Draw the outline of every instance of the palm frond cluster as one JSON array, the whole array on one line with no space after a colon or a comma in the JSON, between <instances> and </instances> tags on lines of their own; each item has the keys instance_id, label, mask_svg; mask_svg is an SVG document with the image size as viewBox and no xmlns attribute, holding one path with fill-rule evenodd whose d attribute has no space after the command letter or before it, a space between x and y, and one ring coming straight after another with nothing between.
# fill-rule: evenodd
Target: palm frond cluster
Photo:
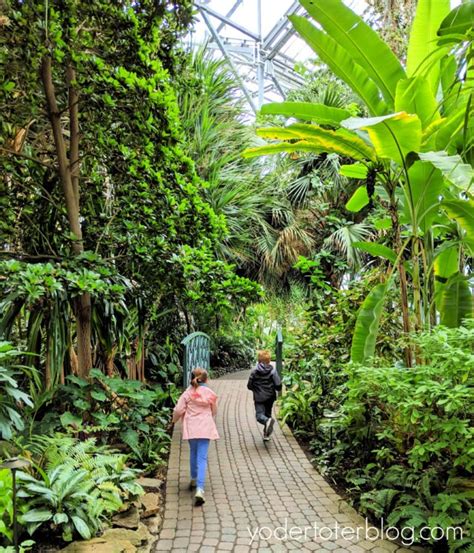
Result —
<instances>
[{"instance_id":1,"label":"palm frond cluster","mask_svg":"<svg viewBox=\"0 0 474 553\"><path fill-rule=\"evenodd\" d=\"M369 225L346 220L342 213L349 194L347 179L339 174L341 159L336 155L321 155L281 156L271 159L243 159L242 150L257 145L254 129L247 119L243 100L238 92L235 80L224 60L214 58L203 48L191 53L188 74L184 77L186 85L179 88L179 98L188 154L195 162L199 176L207 183L203 185L203 193L217 214L224 216L228 232L218 245L218 256L236 264L239 272L256 279L273 289L288 290L299 277L293 269L300 255L310 256L325 248L343 258L352 269L359 265L361 258L351 244L370 235ZM341 83L324 74L320 83L309 82L308 86L294 93L295 100L314 101L333 107L346 106L355 99ZM328 216L338 209L340 216Z\"/></svg>"}]
</instances>

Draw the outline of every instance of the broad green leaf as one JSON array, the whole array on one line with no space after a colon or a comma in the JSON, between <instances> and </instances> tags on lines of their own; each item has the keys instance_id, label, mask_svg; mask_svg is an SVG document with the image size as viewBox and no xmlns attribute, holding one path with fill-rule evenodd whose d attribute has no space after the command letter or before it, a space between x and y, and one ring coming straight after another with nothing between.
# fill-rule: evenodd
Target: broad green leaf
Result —
<instances>
[{"instance_id":1,"label":"broad green leaf","mask_svg":"<svg viewBox=\"0 0 474 553\"><path fill-rule=\"evenodd\" d=\"M368 133L376 153L378 157L390 159L396 161L399 165L403 165L407 154L414 151L419 151L421 143L421 123L418 116L402 112L385 116L370 118L350 118L342 122L342 126L351 130L366 130Z\"/></svg>"},{"instance_id":2,"label":"broad green leaf","mask_svg":"<svg viewBox=\"0 0 474 553\"><path fill-rule=\"evenodd\" d=\"M89 539L93 536L91 530L83 519L78 516L72 515L74 516L71 516L72 521L77 531L83 539Z\"/></svg>"},{"instance_id":3,"label":"broad green leaf","mask_svg":"<svg viewBox=\"0 0 474 553\"><path fill-rule=\"evenodd\" d=\"M361 163L355 163L350 165L341 165L339 169L339 174L350 178L361 179L365 179L367 176L368 170L367 166Z\"/></svg>"},{"instance_id":4,"label":"broad green leaf","mask_svg":"<svg viewBox=\"0 0 474 553\"><path fill-rule=\"evenodd\" d=\"M378 219L374 219L373 222L374 227L378 230L386 230L391 228L392 226L392 219L389 217L383 217L385 218Z\"/></svg>"},{"instance_id":5,"label":"broad green leaf","mask_svg":"<svg viewBox=\"0 0 474 553\"><path fill-rule=\"evenodd\" d=\"M0 416L0 436L1 436L3 440L10 440L12 437L12 428L11 423L4 418Z\"/></svg>"},{"instance_id":6,"label":"broad green leaf","mask_svg":"<svg viewBox=\"0 0 474 553\"><path fill-rule=\"evenodd\" d=\"M53 520L54 524L58 525L63 523L67 523L69 519L68 515L65 513L56 513L53 518Z\"/></svg>"},{"instance_id":7,"label":"broad green leaf","mask_svg":"<svg viewBox=\"0 0 474 553\"><path fill-rule=\"evenodd\" d=\"M443 106L443 113L448 116L456 107L458 98L462 87L462 82L457 77L457 61L455 55L451 54L452 55L446 55L441 59L440 72L440 78L442 90Z\"/></svg>"},{"instance_id":8,"label":"broad green leaf","mask_svg":"<svg viewBox=\"0 0 474 553\"><path fill-rule=\"evenodd\" d=\"M466 113L466 108L467 104L463 101L457 109L444 119L437 130L434 138L435 142L435 147L440 150L448 150L450 154L453 149L454 140L463 129Z\"/></svg>"},{"instance_id":9,"label":"broad green leaf","mask_svg":"<svg viewBox=\"0 0 474 553\"><path fill-rule=\"evenodd\" d=\"M418 153L421 160L428 162L441 171L444 177L450 182L457 186L464 191L468 191L474 178L474 171L471 165L464 163L461 157L458 154L450 156L444 151L437 152Z\"/></svg>"},{"instance_id":10,"label":"broad green leaf","mask_svg":"<svg viewBox=\"0 0 474 553\"><path fill-rule=\"evenodd\" d=\"M450 247L445 249L444 249L435 257L434 264L434 271L435 275L443 279L447 279L454 274L459 271L459 246L454 245Z\"/></svg>"},{"instance_id":11,"label":"broad green leaf","mask_svg":"<svg viewBox=\"0 0 474 553\"><path fill-rule=\"evenodd\" d=\"M99 390L93 390L91 393L91 397L100 402L106 401L107 400L107 396L103 391Z\"/></svg>"},{"instance_id":12,"label":"broad green leaf","mask_svg":"<svg viewBox=\"0 0 474 553\"><path fill-rule=\"evenodd\" d=\"M364 68L369 76L379 87L388 105L393 107L395 98L395 91L397 82L405 77L405 73L399 61L388 46L374 30L340 0L300 0L300 2L308 12L323 28L331 38L347 51L349 58Z\"/></svg>"},{"instance_id":13,"label":"broad green leaf","mask_svg":"<svg viewBox=\"0 0 474 553\"><path fill-rule=\"evenodd\" d=\"M449 278L442 291L440 305L441 324L450 327L459 327L462 323L463 319L472 318L473 314L473 307L472 294L468 283L466 277L460 274L455 274Z\"/></svg>"},{"instance_id":14,"label":"broad green leaf","mask_svg":"<svg viewBox=\"0 0 474 553\"><path fill-rule=\"evenodd\" d=\"M417 161L408 169L408 174L410 183L405 184L403 188L405 196L405 215L409 220L424 232L428 230L436 217L440 203L440 196L445 186L445 182L440 171L428 163Z\"/></svg>"},{"instance_id":15,"label":"broad green leaf","mask_svg":"<svg viewBox=\"0 0 474 553\"><path fill-rule=\"evenodd\" d=\"M467 1L453 9L443 20L437 32L438 36L453 35L465 35L470 28L474 28L474 2L470 1Z\"/></svg>"},{"instance_id":16,"label":"broad green leaf","mask_svg":"<svg viewBox=\"0 0 474 553\"><path fill-rule=\"evenodd\" d=\"M314 145L314 152L321 152L336 153L340 155L360 160L367 159L375 160L375 154L371 146L355 134L350 132L345 129L331 130L308 124L296 124L286 127L274 127L257 129L257 134L264 138L270 139L293 140L302 139L309 144ZM246 154L249 150L243 153Z\"/></svg>"},{"instance_id":17,"label":"broad green leaf","mask_svg":"<svg viewBox=\"0 0 474 553\"><path fill-rule=\"evenodd\" d=\"M48 510L44 509L32 509L27 512L23 514L21 518L22 522L34 523L35 522L44 522L50 520L53 516L52 512Z\"/></svg>"},{"instance_id":18,"label":"broad green leaf","mask_svg":"<svg viewBox=\"0 0 474 553\"><path fill-rule=\"evenodd\" d=\"M381 257L388 260L393 264L395 264L397 259L397 255L395 251L384 245L371 242L354 242L353 245L355 247L370 254L375 257Z\"/></svg>"},{"instance_id":19,"label":"broad green leaf","mask_svg":"<svg viewBox=\"0 0 474 553\"><path fill-rule=\"evenodd\" d=\"M67 411L61 415L60 418L61 423L64 428L66 428L69 426L77 427L81 427L82 425L82 420L80 416L75 415L68 411Z\"/></svg>"},{"instance_id":20,"label":"broad green leaf","mask_svg":"<svg viewBox=\"0 0 474 553\"><path fill-rule=\"evenodd\" d=\"M351 116L349 111L343 109L327 106L323 104L317 104L309 102L282 102L280 103L272 103L263 105L261 109L261 114L266 115L271 114L297 118L306 121L311 121L322 124L338 126L341 121Z\"/></svg>"},{"instance_id":21,"label":"broad green leaf","mask_svg":"<svg viewBox=\"0 0 474 553\"><path fill-rule=\"evenodd\" d=\"M370 200L368 195L367 190L365 185L358 187L346 204L345 207L348 211L354 212L358 212L362 209L369 204Z\"/></svg>"},{"instance_id":22,"label":"broad green leaf","mask_svg":"<svg viewBox=\"0 0 474 553\"><path fill-rule=\"evenodd\" d=\"M418 0L417 8L414 20L411 29L407 53L407 58L406 69L408 77L415 76L423 61L433 52L438 48L436 40L438 29L445 16L449 13L450 7L450 0ZM427 78L432 92L436 94L439 80L439 63L432 65L428 73Z\"/></svg>"},{"instance_id":23,"label":"broad green leaf","mask_svg":"<svg viewBox=\"0 0 474 553\"><path fill-rule=\"evenodd\" d=\"M351 360L356 363L363 363L373 356L375 352L376 341L387 290L387 284L378 284L373 288L364 301L359 311L357 318L351 346Z\"/></svg>"},{"instance_id":24,"label":"broad green leaf","mask_svg":"<svg viewBox=\"0 0 474 553\"><path fill-rule=\"evenodd\" d=\"M474 252L474 200L446 200L442 202L442 206L451 218L455 219L457 222L466 233L465 242L471 250L471 253Z\"/></svg>"},{"instance_id":25,"label":"broad green leaf","mask_svg":"<svg viewBox=\"0 0 474 553\"><path fill-rule=\"evenodd\" d=\"M458 244L454 244L444 243L440 252L436 256L433 263L433 266L435 278L435 301L438 311L441 313L443 309L443 292L446 287L447 280L453 275L459 272L459 260L460 248Z\"/></svg>"},{"instance_id":26,"label":"broad green leaf","mask_svg":"<svg viewBox=\"0 0 474 553\"><path fill-rule=\"evenodd\" d=\"M424 129L435 120L439 119L438 104L434 95L426 78L418 76L407 79L403 79L398 82L396 92L395 111L400 112L404 112L418 115Z\"/></svg>"},{"instance_id":27,"label":"broad green leaf","mask_svg":"<svg viewBox=\"0 0 474 553\"><path fill-rule=\"evenodd\" d=\"M276 144L267 144L263 146L259 146L254 148L249 148L242 152L242 156L245 158L251 158L266 155L273 155L281 153L304 152L320 153L323 151L314 143L305 140L301 140L296 142L290 143L281 142Z\"/></svg>"},{"instance_id":28,"label":"broad green leaf","mask_svg":"<svg viewBox=\"0 0 474 553\"><path fill-rule=\"evenodd\" d=\"M13 533L11 529L6 526L5 522L1 519L0 520L0 536L5 536L8 540L13 541Z\"/></svg>"},{"instance_id":29,"label":"broad green leaf","mask_svg":"<svg viewBox=\"0 0 474 553\"><path fill-rule=\"evenodd\" d=\"M317 53L318 57L364 101L368 108L371 114L376 115L387 113L388 109L385 103L381 98L380 93L376 85L362 66L352 60L345 49L339 45L337 41L332 38L312 25L306 17L292 15L288 17L298 33L313 50Z\"/></svg>"}]
</instances>

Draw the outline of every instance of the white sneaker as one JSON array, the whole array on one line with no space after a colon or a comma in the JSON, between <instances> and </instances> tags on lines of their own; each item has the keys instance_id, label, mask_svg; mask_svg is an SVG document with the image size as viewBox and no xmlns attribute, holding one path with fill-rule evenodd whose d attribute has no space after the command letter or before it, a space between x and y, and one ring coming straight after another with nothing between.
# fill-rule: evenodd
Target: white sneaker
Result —
<instances>
[{"instance_id":1,"label":"white sneaker","mask_svg":"<svg viewBox=\"0 0 474 553\"><path fill-rule=\"evenodd\" d=\"M200 488L197 488L195 496L195 505L198 506L202 505L205 503L204 490Z\"/></svg>"},{"instance_id":2,"label":"white sneaker","mask_svg":"<svg viewBox=\"0 0 474 553\"><path fill-rule=\"evenodd\" d=\"M270 418L267 422L265 426L265 431L266 429L265 436L268 440L273 431L274 423L275 425L275 420L274 418Z\"/></svg>"}]
</instances>

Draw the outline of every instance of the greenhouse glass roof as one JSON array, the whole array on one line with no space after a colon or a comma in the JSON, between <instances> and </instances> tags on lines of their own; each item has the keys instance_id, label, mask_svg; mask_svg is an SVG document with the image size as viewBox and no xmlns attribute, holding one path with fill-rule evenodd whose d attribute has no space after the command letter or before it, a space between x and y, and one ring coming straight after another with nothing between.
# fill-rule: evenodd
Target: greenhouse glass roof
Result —
<instances>
[{"instance_id":1,"label":"greenhouse glass roof","mask_svg":"<svg viewBox=\"0 0 474 553\"><path fill-rule=\"evenodd\" d=\"M299 71L295 69L299 63L308 62L314 55L311 50L294 32L287 16L294 13L302 15L306 12L296 0L198 0L196 4L198 11L198 18L194 28L187 38L188 46L195 47L205 44L218 56L226 59L235 75L240 89L245 96L250 107L255 112L265 101L276 101L284 98L289 90L302 84L304 79ZM367 6L364 0L346 0L346 4L359 13Z\"/></svg>"}]
</instances>

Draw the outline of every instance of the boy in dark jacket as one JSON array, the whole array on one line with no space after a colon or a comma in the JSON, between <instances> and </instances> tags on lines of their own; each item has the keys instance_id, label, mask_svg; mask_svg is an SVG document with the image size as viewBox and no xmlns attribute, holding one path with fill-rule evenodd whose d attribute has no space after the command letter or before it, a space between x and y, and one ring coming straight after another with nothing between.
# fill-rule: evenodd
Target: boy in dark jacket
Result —
<instances>
[{"instance_id":1,"label":"boy in dark jacket","mask_svg":"<svg viewBox=\"0 0 474 553\"><path fill-rule=\"evenodd\" d=\"M258 362L256 367L251 373L248 381L247 388L253 392L257 421L264 426L264 440L268 441L273 431L273 427L275 423L272 413L273 404L276 399L276 392L282 389L281 381L277 371L270 363L271 359L269 351L263 350L258 352Z\"/></svg>"}]
</instances>

